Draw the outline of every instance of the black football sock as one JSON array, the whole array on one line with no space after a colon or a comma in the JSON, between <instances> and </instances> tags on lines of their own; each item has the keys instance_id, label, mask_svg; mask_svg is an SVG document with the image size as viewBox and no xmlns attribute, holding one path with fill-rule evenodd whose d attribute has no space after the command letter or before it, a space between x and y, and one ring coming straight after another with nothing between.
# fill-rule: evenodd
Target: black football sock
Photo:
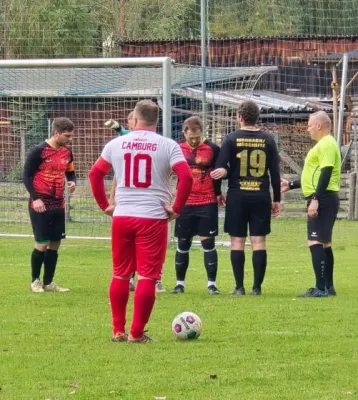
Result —
<instances>
[{"instance_id":1,"label":"black football sock","mask_svg":"<svg viewBox=\"0 0 358 400\"><path fill-rule=\"evenodd\" d=\"M325 270L325 282L326 288L329 288L334 286L333 282L334 262L334 257L333 252L331 247L326 247L328 248L325 248L326 259Z\"/></svg>"},{"instance_id":2,"label":"black football sock","mask_svg":"<svg viewBox=\"0 0 358 400\"><path fill-rule=\"evenodd\" d=\"M233 272L236 284L236 289L238 289L242 287L244 287L244 273L245 255L244 251L240 250L231 250L231 255L230 253Z\"/></svg>"},{"instance_id":3,"label":"black football sock","mask_svg":"<svg viewBox=\"0 0 358 400\"><path fill-rule=\"evenodd\" d=\"M58 251L49 249L45 252L44 265L44 273L43 284L45 285L49 285L53 280L55 273L58 257Z\"/></svg>"},{"instance_id":4,"label":"black football sock","mask_svg":"<svg viewBox=\"0 0 358 400\"><path fill-rule=\"evenodd\" d=\"M321 290L325 290L325 272L326 254L325 250L322 244L316 244L309 247L310 249L312 259L312 263L316 278L316 287Z\"/></svg>"},{"instance_id":5,"label":"black football sock","mask_svg":"<svg viewBox=\"0 0 358 400\"><path fill-rule=\"evenodd\" d=\"M32 278L32 282L36 281L35 280L40 278L40 276L42 265L44 261L45 252L42 252L34 248L31 257L31 266Z\"/></svg>"},{"instance_id":6,"label":"black football sock","mask_svg":"<svg viewBox=\"0 0 358 400\"><path fill-rule=\"evenodd\" d=\"M218 250L214 249L209 251L204 251L204 263L207 274L207 278L209 282L215 282L216 280L217 273L218 267L218 262L217 251Z\"/></svg>"},{"instance_id":7,"label":"black football sock","mask_svg":"<svg viewBox=\"0 0 358 400\"><path fill-rule=\"evenodd\" d=\"M175 257L175 261L176 277L177 281L185 281L186 274L189 264L189 251L183 252L181 252L177 250L176 253Z\"/></svg>"},{"instance_id":8,"label":"black football sock","mask_svg":"<svg viewBox=\"0 0 358 400\"><path fill-rule=\"evenodd\" d=\"M261 285L263 282L265 275L267 263L267 254L266 250L257 250L252 252L252 259L254 274L254 281L253 288L257 289L261 289Z\"/></svg>"}]
</instances>

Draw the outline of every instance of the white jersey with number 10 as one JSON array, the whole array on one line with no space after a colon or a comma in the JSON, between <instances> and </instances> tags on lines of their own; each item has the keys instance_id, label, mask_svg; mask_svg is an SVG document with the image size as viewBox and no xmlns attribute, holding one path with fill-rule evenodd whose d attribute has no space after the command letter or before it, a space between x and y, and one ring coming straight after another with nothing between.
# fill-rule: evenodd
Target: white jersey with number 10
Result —
<instances>
[{"instance_id":1,"label":"white jersey with number 10","mask_svg":"<svg viewBox=\"0 0 358 400\"><path fill-rule=\"evenodd\" d=\"M112 140L104 147L101 157L112 165L117 182L115 197L116 207L113 216L126 216L159 219L166 219L167 215L162 204L171 202L170 179L172 168L177 163L186 161L178 144L172 140L150 131L138 130Z\"/></svg>"}]
</instances>

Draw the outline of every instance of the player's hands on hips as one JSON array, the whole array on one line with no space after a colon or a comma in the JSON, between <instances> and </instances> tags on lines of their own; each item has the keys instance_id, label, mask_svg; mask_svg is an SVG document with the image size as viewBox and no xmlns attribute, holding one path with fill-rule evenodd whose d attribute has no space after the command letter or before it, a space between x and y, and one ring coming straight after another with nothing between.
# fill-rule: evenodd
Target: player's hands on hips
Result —
<instances>
[{"instance_id":1,"label":"player's hands on hips","mask_svg":"<svg viewBox=\"0 0 358 400\"><path fill-rule=\"evenodd\" d=\"M210 173L211 178L215 180L218 180L226 177L227 173L227 170L224 168L218 168L214 170Z\"/></svg>"},{"instance_id":2,"label":"player's hands on hips","mask_svg":"<svg viewBox=\"0 0 358 400\"><path fill-rule=\"evenodd\" d=\"M315 199L310 202L307 213L308 213L308 216L312 218L316 218L318 215L318 211L319 203L317 199Z\"/></svg>"},{"instance_id":3,"label":"player's hands on hips","mask_svg":"<svg viewBox=\"0 0 358 400\"><path fill-rule=\"evenodd\" d=\"M272 202L271 211L272 217L277 217L280 213L281 207L281 203L279 202Z\"/></svg>"},{"instance_id":4,"label":"player's hands on hips","mask_svg":"<svg viewBox=\"0 0 358 400\"><path fill-rule=\"evenodd\" d=\"M219 206L224 207L226 204L226 197L224 195L221 195L217 196L217 202Z\"/></svg>"},{"instance_id":5,"label":"player's hands on hips","mask_svg":"<svg viewBox=\"0 0 358 400\"><path fill-rule=\"evenodd\" d=\"M289 181L284 179L281 179L281 193L282 193L286 192L290 190L289 185Z\"/></svg>"},{"instance_id":6,"label":"player's hands on hips","mask_svg":"<svg viewBox=\"0 0 358 400\"><path fill-rule=\"evenodd\" d=\"M168 217L168 221L170 222L178 218L179 216L179 214L175 213L172 207L168 204L164 204L163 206L167 213Z\"/></svg>"},{"instance_id":7,"label":"player's hands on hips","mask_svg":"<svg viewBox=\"0 0 358 400\"><path fill-rule=\"evenodd\" d=\"M37 212L42 213L46 211L46 208L42 200L40 199L38 199L33 201L33 209Z\"/></svg>"},{"instance_id":8,"label":"player's hands on hips","mask_svg":"<svg viewBox=\"0 0 358 400\"><path fill-rule=\"evenodd\" d=\"M104 211L105 214L112 217L113 215L113 211L114 213L115 206L114 204L110 204Z\"/></svg>"},{"instance_id":9,"label":"player's hands on hips","mask_svg":"<svg viewBox=\"0 0 358 400\"><path fill-rule=\"evenodd\" d=\"M74 192L76 187L76 183L72 181L68 181L67 184L67 186L69 193L73 193Z\"/></svg>"}]
</instances>

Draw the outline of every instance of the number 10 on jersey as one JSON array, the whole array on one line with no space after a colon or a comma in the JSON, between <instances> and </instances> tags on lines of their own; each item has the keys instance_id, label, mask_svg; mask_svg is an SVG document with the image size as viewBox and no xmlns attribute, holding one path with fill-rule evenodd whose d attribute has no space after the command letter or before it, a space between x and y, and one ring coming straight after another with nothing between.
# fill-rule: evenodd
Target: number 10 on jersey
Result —
<instances>
[{"instance_id":1,"label":"number 10 on jersey","mask_svg":"<svg viewBox=\"0 0 358 400\"><path fill-rule=\"evenodd\" d=\"M137 154L133 156L131 153L125 153L124 156L124 162L125 166L124 169L125 187L147 188L151 186L152 180L152 157L148 154Z\"/></svg>"}]
</instances>

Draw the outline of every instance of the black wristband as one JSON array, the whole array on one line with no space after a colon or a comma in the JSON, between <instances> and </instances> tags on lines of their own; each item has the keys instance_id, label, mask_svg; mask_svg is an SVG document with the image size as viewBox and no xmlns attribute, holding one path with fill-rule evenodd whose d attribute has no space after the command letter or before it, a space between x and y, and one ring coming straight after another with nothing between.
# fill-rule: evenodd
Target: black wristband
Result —
<instances>
[{"instance_id":1,"label":"black wristband","mask_svg":"<svg viewBox=\"0 0 358 400\"><path fill-rule=\"evenodd\" d=\"M301 187L301 185L299 180L294 180L296 181L290 181L288 184L290 190L297 189Z\"/></svg>"}]
</instances>

